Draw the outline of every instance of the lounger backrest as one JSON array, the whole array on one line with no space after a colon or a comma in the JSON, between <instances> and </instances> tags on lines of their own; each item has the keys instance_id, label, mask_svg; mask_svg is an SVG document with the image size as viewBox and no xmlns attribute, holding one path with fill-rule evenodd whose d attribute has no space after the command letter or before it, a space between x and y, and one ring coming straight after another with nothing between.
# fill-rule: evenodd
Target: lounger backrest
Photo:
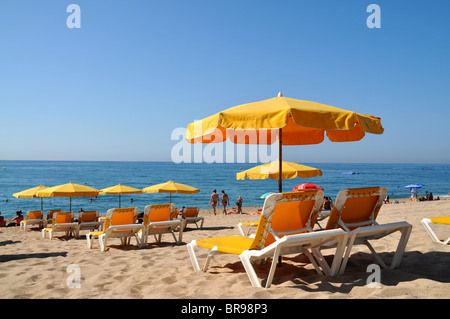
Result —
<instances>
[{"instance_id":1,"label":"lounger backrest","mask_svg":"<svg viewBox=\"0 0 450 319\"><path fill-rule=\"evenodd\" d=\"M134 224L135 225L139 209L135 207L130 207L128 208L114 208L107 211L105 222L105 230L112 226L116 226ZM121 232L119 231L113 231L116 232Z\"/></svg>"},{"instance_id":2,"label":"lounger backrest","mask_svg":"<svg viewBox=\"0 0 450 319\"><path fill-rule=\"evenodd\" d=\"M62 224L69 223L73 222L74 217L74 213L72 212L56 212L53 214L52 225L58 224Z\"/></svg>"},{"instance_id":3,"label":"lounger backrest","mask_svg":"<svg viewBox=\"0 0 450 319\"><path fill-rule=\"evenodd\" d=\"M28 211L27 214L26 220L41 219L43 219L43 211L39 210L40 211Z\"/></svg>"},{"instance_id":4,"label":"lounger backrest","mask_svg":"<svg viewBox=\"0 0 450 319\"><path fill-rule=\"evenodd\" d=\"M197 217L199 212L199 207L186 207L184 210L184 216L187 217Z\"/></svg>"},{"instance_id":5,"label":"lounger backrest","mask_svg":"<svg viewBox=\"0 0 450 319\"><path fill-rule=\"evenodd\" d=\"M313 230L310 226L315 222L316 216L323 202L323 192L318 190L309 191L271 194L266 198L253 242L250 249L260 249L271 244L275 240L275 236L280 238L288 234L300 233Z\"/></svg>"},{"instance_id":6,"label":"lounger backrest","mask_svg":"<svg viewBox=\"0 0 450 319\"><path fill-rule=\"evenodd\" d=\"M45 217L49 220L52 219L55 212L63 212L63 210L59 209L55 210L48 210L47 213L47 217Z\"/></svg>"},{"instance_id":7,"label":"lounger backrest","mask_svg":"<svg viewBox=\"0 0 450 319\"><path fill-rule=\"evenodd\" d=\"M99 216L99 212L97 211L84 211L79 213L79 223L96 222L98 221Z\"/></svg>"},{"instance_id":8,"label":"lounger backrest","mask_svg":"<svg viewBox=\"0 0 450 319\"><path fill-rule=\"evenodd\" d=\"M278 201L275 207L271 223L271 227L276 233L279 238L288 235L297 234L312 231L319 212L323 203L323 191L315 190L309 190L311 191L306 191L287 193L283 193L283 200ZM267 246L274 242L276 238L271 234L269 234L265 244Z\"/></svg>"},{"instance_id":9,"label":"lounger backrest","mask_svg":"<svg viewBox=\"0 0 450 319\"><path fill-rule=\"evenodd\" d=\"M173 219L173 214L175 211L175 205L173 204L157 204L153 205L149 205L145 207L144 212L144 219L143 224L147 226L150 222L154 222L165 221Z\"/></svg>"},{"instance_id":10,"label":"lounger backrest","mask_svg":"<svg viewBox=\"0 0 450 319\"><path fill-rule=\"evenodd\" d=\"M348 231L363 226L374 225L379 211L382 205L387 192L386 187L369 187L367 188L357 188L341 190L338 194L329 217L326 229L334 229L340 227Z\"/></svg>"}]
</instances>

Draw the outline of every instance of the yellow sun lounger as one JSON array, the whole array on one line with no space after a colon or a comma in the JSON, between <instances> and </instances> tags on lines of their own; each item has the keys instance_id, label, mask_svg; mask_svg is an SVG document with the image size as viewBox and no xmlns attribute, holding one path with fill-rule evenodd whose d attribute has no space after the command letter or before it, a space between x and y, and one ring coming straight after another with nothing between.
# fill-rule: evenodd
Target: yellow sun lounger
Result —
<instances>
[{"instance_id":1,"label":"yellow sun lounger","mask_svg":"<svg viewBox=\"0 0 450 319\"><path fill-rule=\"evenodd\" d=\"M203 226L204 221L204 217L202 217L198 216L200 209L199 207L185 207L183 210L182 217L185 221L185 227L189 224L193 223L196 225L197 229L201 229ZM196 223L200 222L200 226Z\"/></svg>"},{"instance_id":2,"label":"yellow sun lounger","mask_svg":"<svg viewBox=\"0 0 450 319\"><path fill-rule=\"evenodd\" d=\"M405 250L411 232L412 226L406 222L399 222L384 224L379 224L375 221L385 198L387 190L385 187L370 187L368 188L362 188L346 189L339 191L336 198L325 229L327 230L341 228L345 230L349 236L345 255L341 265L340 274L344 272L348 260L353 246L357 244L365 244L370 250L378 263L383 267L389 269L393 269L399 266ZM398 231L402 233L390 266L386 265L369 242L369 240L374 240L382 238Z\"/></svg>"},{"instance_id":3,"label":"yellow sun lounger","mask_svg":"<svg viewBox=\"0 0 450 319\"><path fill-rule=\"evenodd\" d=\"M423 218L421 221L422 225L423 225L434 242L446 245L450 242L450 237L445 240L440 240L435 231L431 228L431 223L435 224L450 225L450 216L446 216L442 217L428 218Z\"/></svg>"},{"instance_id":4,"label":"yellow sun lounger","mask_svg":"<svg viewBox=\"0 0 450 319\"><path fill-rule=\"evenodd\" d=\"M131 236L135 236L139 249L141 246L141 242L137 234L142 228L142 224L137 224L136 222L139 210L135 207L131 207L127 208L114 208L107 211L104 228L102 231L90 232L86 235L88 248L92 248L93 241L94 237L98 237L100 249L103 253L106 249L108 238L120 238L123 245L129 244Z\"/></svg>"},{"instance_id":5,"label":"yellow sun lounger","mask_svg":"<svg viewBox=\"0 0 450 319\"><path fill-rule=\"evenodd\" d=\"M46 221L45 228L49 223L51 226L52 222L52 221L54 213L59 212L63 212L63 210L61 209L56 209L54 210L48 210L47 213L46 217Z\"/></svg>"},{"instance_id":6,"label":"yellow sun lounger","mask_svg":"<svg viewBox=\"0 0 450 319\"><path fill-rule=\"evenodd\" d=\"M142 231L139 232L138 236L143 244L148 244L148 236L154 235L157 242L160 243L163 234L167 233L171 233L176 243L179 244L182 242L182 238L184 226L184 219L173 218L176 216L175 204L158 204L146 206L144 210L144 217ZM175 230L179 231L178 240L175 234Z\"/></svg>"},{"instance_id":7,"label":"yellow sun lounger","mask_svg":"<svg viewBox=\"0 0 450 319\"><path fill-rule=\"evenodd\" d=\"M20 229L22 229L26 231L28 226L35 225L39 225L39 227L43 228L45 224L46 226L46 219L44 219L44 214L42 210L39 210L35 211L28 211L25 220L20 221Z\"/></svg>"},{"instance_id":8,"label":"yellow sun lounger","mask_svg":"<svg viewBox=\"0 0 450 319\"><path fill-rule=\"evenodd\" d=\"M252 261L272 257L272 261L265 287L270 288L274 276L278 256L304 253L309 259L318 273L322 273L317 262L322 265L326 264L325 260L318 250L314 256L310 252L312 247L320 246L329 241L334 241L338 243L335 255L331 266L322 267L323 271L329 275L335 275L338 271L347 240L347 233L341 229L311 233L310 225L314 223L315 217L313 213L321 196L323 199L323 191L311 191L276 194L269 195L266 199L254 238L243 236L231 236L193 240L186 246L195 272L201 270L195 252L195 247L202 247L210 250L203 268L204 273L208 269L212 256L219 254L238 254L252 285L261 288L261 284L252 265ZM275 221L280 230L276 232L271 224Z\"/></svg>"},{"instance_id":9,"label":"yellow sun lounger","mask_svg":"<svg viewBox=\"0 0 450 319\"><path fill-rule=\"evenodd\" d=\"M42 235L43 239L48 232L50 241L53 237L54 232L65 232L65 235L68 236L72 235L75 231L78 223L74 222L74 212L54 212L52 220L52 226L42 229Z\"/></svg>"},{"instance_id":10,"label":"yellow sun lounger","mask_svg":"<svg viewBox=\"0 0 450 319\"><path fill-rule=\"evenodd\" d=\"M99 211L81 211L83 212L79 212L78 219L78 224L76 228L75 235L76 239L77 237L78 239L80 230L88 230L92 231L99 230L99 229L102 224L102 223L99 219Z\"/></svg>"}]
</instances>

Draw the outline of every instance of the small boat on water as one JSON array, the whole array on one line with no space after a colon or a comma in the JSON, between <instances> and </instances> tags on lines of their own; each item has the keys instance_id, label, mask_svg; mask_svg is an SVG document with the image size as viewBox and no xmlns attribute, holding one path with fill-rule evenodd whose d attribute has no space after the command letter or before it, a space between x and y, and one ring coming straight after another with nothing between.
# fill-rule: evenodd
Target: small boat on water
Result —
<instances>
[{"instance_id":1,"label":"small boat on water","mask_svg":"<svg viewBox=\"0 0 450 319\"><path fill-rule=\"evenodd\" d=\"M353 171L346 171L348 172L344 172L341 174L350 175L356 175L360 173Z\"/></svg>"}]
</instances>

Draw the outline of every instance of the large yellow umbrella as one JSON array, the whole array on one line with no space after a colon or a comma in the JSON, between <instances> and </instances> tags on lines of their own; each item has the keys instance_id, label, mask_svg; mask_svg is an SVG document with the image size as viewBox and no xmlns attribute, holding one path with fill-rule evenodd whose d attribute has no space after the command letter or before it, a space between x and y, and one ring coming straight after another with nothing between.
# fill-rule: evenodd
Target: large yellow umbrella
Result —
<instances>
[{"instance_id":1,"label":"large yellow umbrella","mask_svg":"<svg viewBox=\"0 0 450 319\"><path fill-rule=\"evenodd\" d=\"M384 130L381 124L381 119L377 117L354 112L315 102L299 100L285 97L280 93L277 97L257 102L239 105L187 125L186 138L190 143L219 143L228 140L234 143L243 144L271 144L278 140L279 144L279 168L282 172L282 145L301 145L318 144L323 142L325 134L331 142L345 142L362 140L366 133L382 134ZM282 192L282 179L280 174L279 181L279 191Z\"/></svg>"},{"instance_id":2,"label":"large yellow umbrella","mask_svg":"<svg viewBox=\"0 0 450 319\"><path fill-rule=\"evenodd\" d=\"M142 190L132 187L124 185L119 184L114 186L106 188L100 190L100 194L110 194L119 195L119 209L121 206L121 195L124 194L137 194L142 193Z\"/></svg>"},{"instance_id":3,"label":"large yellow umbrella","mask_svg":"<svg viewBox=\"0 0 450 319\"><path fill-rule=\"evenodd\" d=\"M100 190L84 185L76 184L71 182L66 184L56 186L41 190L37 192L37 196L42 197L70 197L70 212L71 210L71 201L72 197L87 197L98 196Z\"/></svg>"},{"instance_id":4,"label":"large yellow umbrella","mask_svg":"<svg viewBox=\"0 0 450 319\"><path fill-rule=\"evenodd\" d=\"M35 198L40 196L37 196L37 192L44 189L47 189L48 187L41 185L38 186L33 188L32 188L19 192L13 194L14 197L19 198ZM43 201L41 196L41 210L43 210Z\"/></svg>"},{"instance_id":5,"label":"large yellow umbrella","mask_svg":"<svg viewBox=\"0 0 450 319\"><path fill-rule=\"evenodd\" d=\"M279 161L275 161L273 162L257 166L247 170L240 172L236 174L236 180L244 180L245 178L252 179L265 179L269 178L274 179L280 179ZM320 176L324 175L320 169L300 164L288 162L282 162L281 179L291 179L296 177L305 178Z\"/></svg>"},{"instance_id":6,"label":"large yellow umbrella","mask_svg":"<svg viewBox=\"0 0 450 319\"><path fill-rule=\"evenodd\" d=\"M191 194L197 193L200 192L200 189L187 185L179 183L177 183L173 181L169 181L167 182L147 187L141 190L146 193L170 193L170 203L171 201L171 197L172 193Z\"/></svg>"}]
</instances>

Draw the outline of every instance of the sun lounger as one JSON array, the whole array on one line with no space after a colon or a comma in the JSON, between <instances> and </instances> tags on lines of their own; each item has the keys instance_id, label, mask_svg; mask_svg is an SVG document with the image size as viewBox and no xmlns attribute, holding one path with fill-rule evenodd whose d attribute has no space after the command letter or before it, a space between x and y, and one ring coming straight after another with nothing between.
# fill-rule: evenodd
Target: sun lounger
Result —
<instances>
[{"instance_id":1,"label":"sun lounger","mask_svg":"<svg viewBox=\"0 0 450 319\"><path fill-rule=\"evenodd\" d=\"M365 244L370 250L378 263L383 267L389 269L393 269L399 266L405 250L411 232L412 226L406 222L398 222L379 225L375 220L386 196L387 189L383 187L370 187L368 188L363 188L345 189L340 191L337 196L325 229L327 230L339 228L344 230L348 233L349 237L345 254L341 265L340 274L344 272L348 260L353 246L357 244ZM379 239L398 231L401 235L392 261L389 267L377 253L369 241Z\"/></svg>"},{"instance_id":2,"label":"sun lounger","mask_svg":"<svg viewBox=\"0 0 450 319\"><path fill-rule=\"evenodd\" d=\"M312 233L312 226L315 221L314 211L318 209L316 205L323 196L323 192L315 190L313 191L273 194L266 198L255 236L251 237L243 236L231 236L193 240L186 246L195 272L201 270L195 252L195 247L202 247L210 250L203 268L204 273L208 268L212 257L218 254L238 254L252 285L256 287L262 287L251 261L272 257L272 261L265 287L269 288L272 282L278 257L284 255L305 253L318 273L324 272L329 275L335 275L338 271L347 240L347 233L341 229ZM335 255L331 266L324 266L321 270L318 264L325 265L326 261L318 251L315 256L310 252L313 247L320 246L329 241L333 241L338 243ZM279 227L277 232L274 226Z\"/></svg>"},{"instance_id":3,"label":"sun lounger","mask_svg":"<svg viewBox=\"0 0 450 319\"><path fill-rule=\"evenodd\" d=\"M174 218L176 210L174 204L157 204L153 205L149 205L145 207L144 212L143 228L138 235L143 244L148 244L148 236L154 235L157 242L161 243L162 235L166 233L171 233L176 243L179 244L182 242L182 238L184 226L184 220L182 219ZM175 234L176 229L179 232L178 240Z\"/></svg>"},{"instance_id":4,"label":"sun lounger","mask_svg":"<svg viewBox=\"0 0 450 319\"><path fill-rule=\"evenodd\" d=\"M450 242L450 237L449 237L445 240L440 240L435 231L432 229L431 224L435 224L450 225L450 216L446 216L442 217L428 218L424 218L420 221L434 242L446 245Z\"/></svg>"},{"instance_id":5,"label":"sun lounger","mask_svg":"<svg viewBox=\"0 0 450 319\"><path fill-rule=\"evenodd\" d=\"M41 229L46 223L46 219L44 219L44 214L42 210L39 210L35 211L28 211L25 220L20 221L20 229L22 229L26 231L29 226L34 225L38 225Z\"/></svg>"},{"instance_id":6,"label":"sun lounger","mask_svg":"<svg viewBox=\"0 0 450 319\"><path fill-rule=\"evenodd\" d=\"M204 217L202 217L198 216L200 209L199 207L185 207L183 210L182 217L185 221L185 227L189 224L193 223L196 225L197 229L201 229L203 226L204 221ZM200 226L199 227L198 222L200 222Z\"/></svg>"},{"instance_id":7,"label":"sun lounger","mask_svg":"<svg viewBox=\"0 0 450 319\"><path fill-rule=\"evenodd\" d=\"M42 229L42 237L45 238L47 232L49 235L49 239L52 240L54 232L65 232L65 236L70 236L74 233L78 223L74 222L74 212L54 212L52 220L52 226Z\"/></svg>"},{"instance_id":8,"label":"sun lounger","mask_svg":"<svg viewBox=\"0 0 450 319\"><path fill-rule=\"evenodd\" d=\"M46 220L46 224L44 225L45 227L50 224L51 226L52 222L53 216L55 212L63 212L63 210L61 209L57 209L55 210L49 210L47 211Z\"/></svg>"},{"instance_id":9,"label":"sun lounger","mask_svg":"<svg viewBox=\"0 0 450 319\"><path fill-rule=\"evenodd\" d=\"M99 229L102 224L102 223L99 219L99 212L97 211L81 211L83 212L79 212L78 219L78 224L76 228L75 237L78 238L80 230L88 230L92 231L99 230Z\"/></svg>"},{"instance_id":10,"label":"sun lounger","mask_svg":"<svg viewBox=\"0 0 450 319\"><path fill-rule=\"evenodd\" d=\"M137 234L142 228L142 224L136 224L137 217L139 209L135 207L131 207L127 208L120 208L108 209L105 220L104 230L100 231L90 232L86 235L88 248L92 248L94 238L98 237L100 249L103 253L106 250L107 240L111 238L120 238L122 245L129 244L131 236L135 236L138 247L141 247L141 242Z\"/></svg>"}]
</instances>

